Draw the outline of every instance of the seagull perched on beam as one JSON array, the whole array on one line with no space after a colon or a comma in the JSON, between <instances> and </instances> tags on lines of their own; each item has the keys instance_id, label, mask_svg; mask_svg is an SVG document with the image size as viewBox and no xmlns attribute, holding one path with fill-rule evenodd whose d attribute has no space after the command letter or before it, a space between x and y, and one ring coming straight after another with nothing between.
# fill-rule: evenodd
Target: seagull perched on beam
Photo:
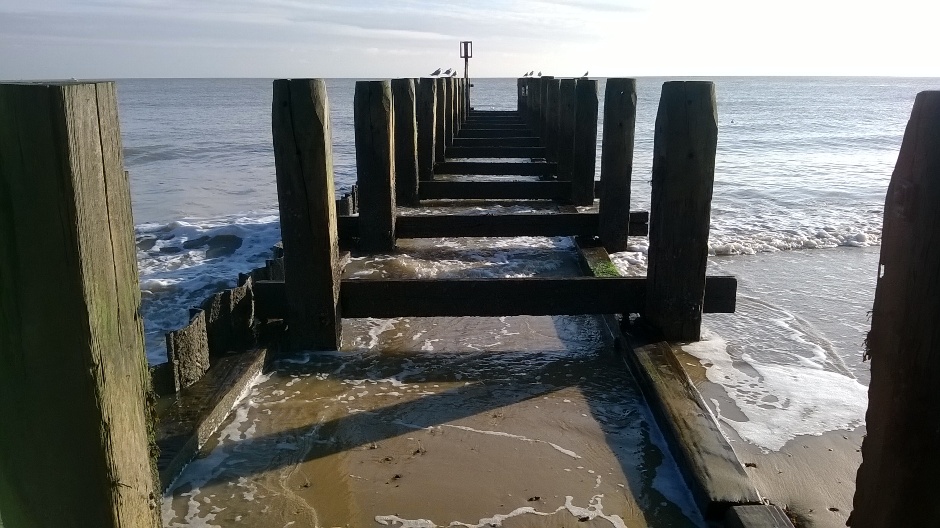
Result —
<instances>
[{"instance_id":1,"label":"seagull perched on beam","mask_svg":"<svg viewBox=\"0 0 940 528\"><path fill-rule=\"evenodd\" d=\"M458 71L454 70L451 75L451 77L455 77L457 76L457 72Z\"/></svg>"},{"instance_id":2,"label":"seagull perched on beam","mask_svg":"<svg viewBox=\"0 0 940 528\"><path fill-rule=\"evenodd\" d=\"M441 74L441 68L439 68L430 74L430 76L437 76Z\"/></svg>"},{"instance_id":3,"label":"seagull perched on beam","mask_svg":"<svg viewBox=\"0 0 940 528\"><path fill-rule=\"evenodd\" d=\"M447 70L443 72L444 77L445 76L449 76L451 74L452 70L453 69L449 68Z\"/></svg>"},{"instance_id":4,"label":"seagull perched on beam","mask_svg":"<svg viewBox=\"0 0 940 528\"><path fill-rule=\"evenodd\" d=\"M531 71L527 74L527 77L531 77L534 76L534 71L535 70Z\"/></svg>"},{"instance_id":5,"label":"seagull perched on beam","mask_svg":"<svg viewBox=\"0 0 940 528\"><path fill-rule=\"evenodd\" d=\"M537 75L539 77L543 76L542 75L542 73L540 70Z\"/></svg>"},{"instance_id":6,"label":"seagull perched on beam","mask_svg":"<svg viewBox=\"0 0 940 528\"><path fill-rule=\"evenodd\" d=\"M589 74L589 73L587 70L582 76L583 78L587 78Z\"/></svg>"},{"instance_id":7,"label":"seagull perched on beam","mask_svg":"<svg viewBox=\"0 0 940 528\"><path fill-rule=\"evenodd\" d=\"M522 76L524 78L529 77L530 74L528 72L526 73Z\"/></svg>"}]
</instances>

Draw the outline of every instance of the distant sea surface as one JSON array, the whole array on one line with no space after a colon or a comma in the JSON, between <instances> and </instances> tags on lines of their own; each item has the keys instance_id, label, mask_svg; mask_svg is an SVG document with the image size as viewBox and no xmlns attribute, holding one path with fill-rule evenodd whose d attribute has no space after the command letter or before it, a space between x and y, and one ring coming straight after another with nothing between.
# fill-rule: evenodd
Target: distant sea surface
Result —
<instances>
[{"instance_id":1,"label":"distant sea surface","mask_svg":"<svg viewBox=\"0 0 940 528\"><path fill-rule=\"evenodd\" d=\"M940 87L938 79L870 78L717 78L719 137L712 216L710 273L733 273L740 278L738 314L705 317L714 347L701 354L703 366L729 365L729 395L753 421L777 407L793 420L769 435L744 426L735 429L747 440L770 449L805 429L806 415L832 405L815 428L855 427L863 420L869 366L860 359L875 282L885 193L916 92ZM166 361L162 334L186 323L187 310L219 287L231 287L238 273L261 265L279 236L271 124L272 80L261 79L138 79L117 81L126 168L130 170L149 359L152 364ZM341 194L356 180L352 103L355 79L328 79L336 187ZM632 208L648 209L654 123L662 82L673 79L639 78ZM476 109L515 109L515 79L475 79L471 97ZM638 238L630 251L613 256L627 274L645 274L646 239ZM806 386L823 383L841 396L834 402L806 395ZM602 112L605 79L598 84Z\"/></svg>"}]
</instances>

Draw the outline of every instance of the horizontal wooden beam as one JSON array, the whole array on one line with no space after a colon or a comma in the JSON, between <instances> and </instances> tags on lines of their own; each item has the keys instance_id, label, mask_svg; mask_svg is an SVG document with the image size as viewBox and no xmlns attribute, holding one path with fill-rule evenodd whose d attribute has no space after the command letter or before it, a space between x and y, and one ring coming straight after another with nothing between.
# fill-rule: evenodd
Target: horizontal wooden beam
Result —
<instances>
[{"instance_id":1,"label":"horizontal wooden beam","mask_svg":"<svg viewBox=\"0 0 940 528\"><path fill-rule=\"evenodd\" d=\"M508 147L504 146L482 147L464 147L452 146L446 148L446 158L545 158L545 147Z\"/></svg>"},{"instance_id":2,"label":"horizontal wooden beam","mask_svg":"<svg viewBox=\"0 0 940 528\"><path fill-rule=\"evenodd\" d=\"M569 278L422 279L376 280L343 279L341 283L340 298L342 316L347 318L436 317L481 316L605 314L610 313L642 313L645 307L646 277L575 277ZM705 308L706 313L733 313L736 278L727 276L706 277ZM260 281L254 285L256 311L265 318L279 318L285 310L285 284L281 281Z\"/></svg>"},{"instance_id":3,"label":"horizontal wooden beam","mask_svg":"<svg viewBox=\"0 0 940 528\"><path fill-rule=\"evenodd\" d=\"M528 131L526 130L517 130L497 128L490 129L460 129L458 137L464 138L493 138L516 137Z\"/></svg>"},{"instance_id":4,"label":"horizontal wooden beam","mask_svg":"<svg viewBox=\"0 0 940 528\"><path fill-rule=\"evenodd\" d=\"M499 121L491 120L471 120L463 123L461 130L494 129L502 130L529 131L530 129L528 125L520 122Z\"/></svg>"},{"instance_id":5,"label":"horizontal wooden beam","mask_svg":"<svg viewBox=\"0 0 940 528\"><path fill-rule=\"evenodd\" d=\"M519 112L515 110L470 110L472 111L467 115L472 118L473 117L500 116L519 116Z\"/></svg>"},{"instance_id":6,"label":"horizontal wooden beam","mask_svg":"<svg viewBox=\"0 0 940 528\"><path fill-rule=\"evenodd\" d=\"M554 213L550 214L455 215L434 215L398 216L396 220L396 237L401 238L480 237L545 236L597 236L599 225L598 213ZM341 241L348 241L358 237L360 217L356 216L337 217L339 237ZM645 236L648 231L648 211L630 212L630 233L634 236Z\"/></svg>"},{"instance_id":7,"label":"horizontal wooden beam","mask_svg":"<svg viewBox=\"0 0 940 528\"><path fill-rule=\"evenodd\" d=\"M490 138L478 138L456 137L452 146L459 147L468 147L472 146L479 147L535 147L540 146L539 137L529 136L520 136L516 137Z\"/></svg>"},{"instance_id":8,"label":"horizontal wooden beam","mask_svg":"<svg viewBox=\"0 0 940 528\"><path fill-rule=\"evenodd\" d=\"M419 189L419 199L520 199L563 200L570 196L570 182L562 181L502 181L494 182L433 180L421 182Z\"/></svg>"},{"instance_id":9,"label":"horizontal wooden beam","mask_svg":"<svg viewBox=\"0 0 940 528\"><path fill-rule=\"evenodd\" d=\"M554 174L556 168L554 163L540 162L486 162L464 161L445 161L434 165L434 174L463 175L513 175L542 176Z\"/></svg>"}]
</instances>

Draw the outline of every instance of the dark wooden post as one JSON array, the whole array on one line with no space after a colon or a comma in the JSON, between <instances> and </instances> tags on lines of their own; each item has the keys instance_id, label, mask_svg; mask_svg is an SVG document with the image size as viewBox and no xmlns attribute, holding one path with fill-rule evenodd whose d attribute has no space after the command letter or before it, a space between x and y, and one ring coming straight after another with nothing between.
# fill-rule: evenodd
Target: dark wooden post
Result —
<instances>
[{"instance_id":1,"label":"dark wooden post","mask_svg":"<svg viewBox=\"0 0 940 528\"><path fill-rule=\"evenodd\" d=\"M437 100L437 88L435 78L422 78L417 85L416 112L417 116L418 151L418 159L419 179L424 181L433 180L433 172L435 148L435 121Z\"/></svg>"},{"instance_id":2,"label":"dark wooden post","mask_svg":"<svg viewBox=\"0 0 940 528\"><path fill-rule=\"evenodd\" d=\"M526 94L525 101L526 106L524 119L526 124L534 130L533 125L534 92L533 87L534 79L530 77L525 79L525 90Z\"/></svg>"},{"instance_id":3,"label":"dark wooden post","mask_svg":"<svg viewBox=\"0 0 940 528\"><path fill-rule=\"evenodd\" d=\"M521 119L525 119L526 110L527 106L526 97L526 78L517 78L517 111Z\"/></svg>"},{"instance_id":4,"label":"dark wooden post","mask_svg":"<svg viewBox=\"0 0 940 528\"><path fill-rule=\"evenodd\" d=\"M453 126L453 86L450 77L442 78L444 89L444 113L443 117L444 123L444 131L445 145L449 147L453 142L454 133Z\"/></svg>"},{"instance_id":5,"label":"dark wooden post","mask_svg":"<svg viewBox=\"0 0 940 528\"><path fill-rule=\"evenodd\" d=\"M558 136L559 132L558 128L559 122L559 91L560 79L552 79L547 86L546 109L546 128L545 132L546 144L546 159L550 162L557 162Z\"/></svg>"},{"instance_id":6,"label":"dark wooden post","mask_svg":"<svg viewBox=\"0 0 940 528\"><path fill-rule=\"evenodd\" d=\"M415 103L416 99L414 79L405 78L392 80L391 85L394 103L395 147L395 167L396 201L406 206L416 206L418 202L417 128Z\"/></svg>"},{"instance_id":7,"label":"dark wooden post","mask_svg":"<svg viewBox=\"0 0 940 528\"><path fill-rule=\"evenodd\" d=\"M702 310L708 249L708 238L717 141L717 114L714 83L704 81L675 81L664 83L655 126L650 220L646 316L651 323L662 332L664 339L672 341L696 341L700 339Z\"/></svg>"},{"instance_id":8,"label":"dark wooden post","mask_svg":"<svg viewBox=\"0 0 940 528\"><path fill-rule=\"evenodd\" d=\"M608 252L618 252L627 250L628 241L631 181L634 146L636 107L636 80L627 78L608 78L605 93L601 162L599 214L599 233L601 241Z\"/></svg>"},{"instance_id":9,"label":"dark wooden post","mask_svg":"<svg viewBox=\"0 0 940 528\"><path fill-rule=\"evenodd\" d=\"M936 499L936 476L940 468L940 424L940 392L937 387L940 376L940 270L940 245L937 241L940 234L940 192L940 90L917 94L886 196L879 271L866 353L871 359L871 378L866 419L867 433L862 446L862 463L858 471L853 511L847 524L855 528L894 526L935 526L940 518L940 503Z\"/></svg>"},{"instance_id":10,"label":"dark wooden post","mask_svg":"<svg viewBox=\"0 0 940 528\"><path fill-rule=\"evenodd\" d=\"M549 124L550 108L548 103L549 91L549 86L554 80L554 76L543 76L539 78L540 92L540 105L539 103L540 113L539 117L540 123L540 144L544 147L548 147L548 130Z\"/></svg>"},{"instance_id":11,"label":"dark wooden post","mask_svg":"<svg viewBox=\"0 0 940 528\"><path fill-rule=\"evenodd\" d=\"M541 137L541 78L532 78L530 85L530 92L531 110L530 125L537 136Z\"/></svg>"},{"instance_id":12,"label":"dark wooden post","mask_svg":"<svg viewBox=\"0 0 940 528\"><path fill-rule=\"evenodd\" d=\"M284 251L284 270L287 294L290 347L295 350L337 350L341 343L341 320L339 310L339 290L340 278L339 259L329 104L325 81L321 79L280 79L273 83L272 126L281 232Z\"/></svg>"},{"instance_id":13,"label":"dark wooden post","mask_svg":"<svg viewBox=\"0 0 940 528\"><path fill-rule=\"evenodd\" d=\"M576 205L588 206L594 203L595 186L596 156L598 106L597 85L596 80L582 78L577 81L576 88L577 107L575 121L574 154L574 163L572 173L572 202Z\"/></svg>"},{"instance_id":14,"label":"dark wooden post","mask_svg":"<svg viewBox=\"0 0 940 528\"><path fill-rule=\"evenodd\" d=\"M359 223L359 247L364 251L391 251L395 245L395 223L396 211L394 150L394 118L390 82L386 81L357 81L354 96L354 119L357 171L360 204Z\"/></svg>"},{"instance_id":15,"label":"dark wooden post","mask_svg":"<svg viewBox=\"0 0 940 528\"><path fill-rule=\"evenodd\" d=\"M150 386L140 313L140 295L129 184L124 172L117 100L113 82L48 85L0 85L0 417L0 502L6 527L75 526L154 528L161 526L158 478L151 448L153 425L147 402Z\"/></svg>"},{"instance_id":16,"label":"dark wooden post","mask_svg":"<svg viewBox=\"0 0 940 528\"><path fill-rule=\"evenodd\" d=\"M446 132L445 118L446 114L446 92L445 81L442 77L434 79L436 87L435 146L435 163L445 162Z\"/></svg>"},{"instance_id":17,"label":"dark wooden post","mask_svg":"<svg viewBox=\"0 0 940 528\"><path fill-rule=\"evenodd\" d=\"M571 180L574 163L574 149L577 102L576 93L577 79L561 79L559 87L559 121L557 155L557 175L559 180Z\"/></svg>"}]
</instances>

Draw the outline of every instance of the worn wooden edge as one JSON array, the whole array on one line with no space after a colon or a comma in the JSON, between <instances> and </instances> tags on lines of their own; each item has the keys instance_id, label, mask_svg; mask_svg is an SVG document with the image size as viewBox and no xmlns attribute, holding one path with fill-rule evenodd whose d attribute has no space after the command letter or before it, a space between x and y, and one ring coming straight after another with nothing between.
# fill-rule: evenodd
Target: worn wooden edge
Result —
<instances>
[{"instance_id":1,"label":"worn wooden edge","mask_svg":"<svg viewBox=\"0 0 940 528\"><path fill-rule=\"evenodd\" d=\"M157 444L160 449L158 469L162 491L168 489L190 461L195 457L201 447L230 413L234 406L244 395L253 379L264 371L270 354L268 347L261 347L245 353L224 358L214 364L198 382L173 396L172 404L157 412L156 421ZM195 416L186 415L185 409L198 409Z\"/></svg>"},{"instance_id":2,"label":"worn wooden edge","mask_svg":"<svg viewBox=\"0 0 940 528\"><path fill-rule=\"evenodd\" d=\"M751 505L733 506L729 508L724 518L724 526L727 528L793 528L793 524L782 510L776 506L767 504L769 505Z\"/></svg>"},{"instance_id":3,"label":"worn wooden edge","mask_svg":"<svg viewBox=\"0 0 940 528\"><path fill-rule=\"evenodd\" d=\"M434 165L434 174L446 175L519 175L542 176L552 174L555 170L555 164L546 162L487 162L465 161L444 161Z\"/></svg>"},{"instance_id":4,"label":"worn wooden edge","mask_svg":"<svg viewBox=\"0 0 940 528\"><path fill-rule=\"evenodd\" d=\"M679 465L680 470L703 516L710 520L719 520L730 506L762 503L761 497L727 439L720 430L718 422L676 358L672 344L665 342L646 343L642 331L624 334L627 345L623 356L638 381L645 396Z\"/></svg>"},{"instance_id":5,"label":"worn wooden edge","mask_svg":"<svg viewBox=\"0 0 940 528\"><path fill-rule=\"evenodd\" d=\"M453 143L453 147L540 147L539 138L531 135L521 135L514 137L484 138L456 137Z\"/></svg>"}]
</instances>

